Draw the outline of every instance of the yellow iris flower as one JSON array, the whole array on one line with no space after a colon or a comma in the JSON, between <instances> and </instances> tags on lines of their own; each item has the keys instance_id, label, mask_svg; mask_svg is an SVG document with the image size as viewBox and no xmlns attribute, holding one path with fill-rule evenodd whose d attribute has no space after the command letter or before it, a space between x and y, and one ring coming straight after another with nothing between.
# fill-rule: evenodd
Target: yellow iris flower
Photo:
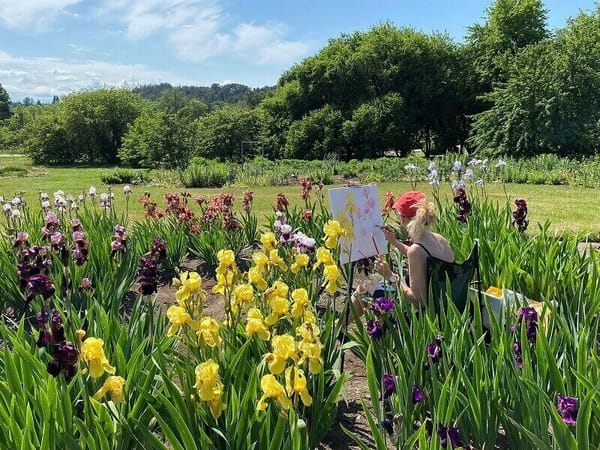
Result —
<instances>
[{"instance_id":1,"label":"yellow iris flower","mask_svg":"<svg viewBox=\"0 0 600 450\"><path fill-rule=\"evenodd\" d=\"M277 247L277 240L274 233L270 232L268 232L261 235L260 240L263 246L263 250L266 254L271 253L269 252Z\"/></svg>"},{"instance_id":2,"label":"yellow iris flower","mask_svg":"<svg viewBox=\"0 0 600 450\"><path fill-rule=\"evenodd\" d=\"M346 230L342 227L338 221L334 220L330 220L323 226L323 230L325 234L325 246L330 249L337 247L339 237L347 234Z\"/></svg>"},{"instance_id":3,"label":"yellow iris flower","mask_svg":"<svg viewBox=\"0 0 600 450\"><path fill-rule=\"evenodd\" d=\"M269 262L269 259L266 254L265 254L261 252L255 252L252 256L253 261L255 265L261 273L261 274L265 272Z\"/></svg>"},{"instance_id":4,"label":"yellow iris flower","mask_svg":"<svg viewBox=\"0 0 600 450\"><path fill-rule=\"evenodd\" d=\"M302 253L295 255L295 260L292 264L290 268L290 271L295 274L297 274L302 268L307 266L309 263L309 256L306 254Z\"/></svg>"},{"instance_id":5,"label":"yellow iris flower","mask_svg":"<svg viewBox=\"0 0 600 450\"><path fill-rule=\"evenodd\" d=\"M214 293L225 295L225 290L232 287L233 285L234 272L229 270L225 271L216 273L216 280L217 282L211 291Z\"/></svg>"},{"instance_id":6,"label":"yellow iris flower","mask_svg":"<svg viewBox=\"0 0 600 450\"><path fill-rule=\"evenodd\" d=\"M336 293L338 289L338 281L341 276L341 274L336 264L325 265L324 272L324 276L327 281L326 291L332 294Z\"/></svg>"},{"instance_id":7,"label":"yellow iris flower","mask_svg":"<svg viewBox=\"0 0 600 450\"><path fill-rule=\"evenodd\" d=\"M289 302L286 297L282 297L277 295L271 295L268 300L272 311L270 315L265 319L265 323L270 326L272 326L283 316L287 316L289 309Z\"/></svg>"},{"instance_id":8,"label":"yellow iris flower","mask_svg":"<svg viewBox=\"0 0 600 450\"><path fill-rule=\"evenodd\" d=\"M326 265L330 265L335 263L333 257L328 249L323 247L319 247L316 252L316 262L313 266L313 270L318 268L321 264Z\"/></svg>"},{"instance_id":9,"label":"yellow iris flower","mask_svg":"<svg viewBox=\"0 0 600 450\"><path fill-rule=\"evenodd\" d=\"M307 291L303 288L298 288L293 291L291 295L294 302L291 312L292 317L297 318L301 317L303 313L306 306L310 304L310 300L309 300Z\"/></svg>"},{"instance_id":10,"label":"yellow iris flower","mask_svg":"<svg viewBox=\"0 0 600 450\"><path fill-rule=\"evenodd\" d=\"M279 255L278 253L278 249L274 249L269 252L269 261L271 266L276 266L283 272L287 271L287 266L284 261Z\"/></svg>"},{"instance_id":11,"label":"yellow iris flower","mask_svg":"<svg viewBox=\"0 0 600 450\"><path fill-rule=\"evenodd\" d=\"M184 326L193 321L190 315L184 307L173 305L168 308L167 312L167 316L171 324L167 332L167 336L170 337L174 335L178 332L179 328Z\"/></svg>"},{"instance_id":12,"label":"yellow iris flower","mask_svg":"<svg viewBox=\"0 0 600 450\"><path fill-rule=\"evenodd\" d=\"M272 337L273 352L267 355L267 357L272 359L268 366L271 373L276 374L283 372L285 368L285 364L288 359L295 359L297 350L294 337L287 334Z\"/></svg>"},{"instance_id":13,"label":"yellow iris flower","mask_svg":"<svg viewBox=\"0 0 600 450\"><path fill-rule=\"evenodd\" d=\"M263 316L259 310L255 308L249 309L247 314L246 333L247 337L249 338L255 334L262 340L268 340L270 337L270 333L267 329L263 321Z\"/></svg>"},{"instance_id":14,"label":"yellow iris flower","mask_svg":"<svg viewBox=\"0 0 600 450\"><path fill-rule=\"evenodd\" d=\"M312 403L312 398L309 393L307 387L307 383L305 375L303 370L296 367L290 367L285 370L286 388L287 393L290 397L295 394L299 395L302 401L305 406L310 406Z\"/></svg>"},{"instance_id":15,"label":"yellow iris flower","mask_svg":"<svg viewBox=\"0 0 600 450\"><path fill-rule=\"evenodd\" d=\"M176 293L176 298L179 304L183 306L184 302L188 300L193 295L203 294L202 287L202 280L199 274L195 272L183 272L178 279L179 283L178 289Z\"/></svg>"},{"instance_id":16,"label":"yellow iris flower","mask_svg":"<svg viewBox=\"0 0 600 450\"><path fill-rule=\"evenodd\" d=\"M263 277L259 269L256 266L249 269L248 274L248 278L249 282L255 285L259 290L263 291L267 289L268 285L266 281Z\"/></svg>"},{"instance_id":17,"label":"yellow iris flower","mask_svg":"<svg viewBox=\"0 0 600 450\"><path fill-rule=\"evenodd\" d=\"M265 374L261 380L261 388L264 392L263 396L259 400L257 406L257 411L264 411L267 407L266 399L273 398L287 411L292 405L290 400L287 396L284 388L272 374Z\"/></svg>"},{"instance_id":18,"label":"yellow iris flower","mask_svg":"<svg viewBox=\"0 0 600 450\"><path fill-rule=\"evenodd\" d=\"M102 387L98 390L94 396L94 399L99 400L103 398L107 393L109 393L113 402L116 403L125 403L123 388L126 382L124 378L120 376L109 376L105 381Z\"/></svg>"},{"instance_id":19,"label":"yellow iris flower","mask_svg":"<svg viewBox=\"0 0 600 450\"><path fill-rule=\"evenodd\" d=\"M298 363L299 366L308 360L309 364L309 372L312 374L317 374L320 372L322 364L322 359L321 354L323 346L320 342L312 342L302 341L298 343L298 348L302 355Z\"/></svg>"},{"instance_id":20,"label":"yellow iris flower","mask_svg":"<svg viewBox=\"0 0 600 450\"><path fill-rule=\"evenodd\" d=\"M220 323L216 320L210 317L203 317L200 322L196 335L198 336L200 342L200 346L208 345L210 347L215 347L221 344L221 340L219 332L220 330Z\"/></svg>"},{"instance_id":21,"label":"yellow iris flower","mask_svg":"<svg viewBox=\"0 0 600 450\"><path fill-rule=\"evenodd\" d=\"M110 365L105 355L103 347L104 343L102 339L90 337L83 342L81 348L80 358L85 362L89 369L90 375L94 378L98 378L102 376L105 371L111 375L115 373L115 368Z\"/></svg>"},{"instance_id":22,"label":"yellow iris flower","mask_svg":"<svg viewBox=\"0 0 600 450\"><path fill-rule=\"evenodd\" d=\"M214 418L218 418L221 414L224 408L221 398L223 393L223 384L219 375L219 365L211 359L208 360L199 364L195 369L196 382L194 386L201 400L209 403L210 410Z\"/></svg>"}]
</instances>

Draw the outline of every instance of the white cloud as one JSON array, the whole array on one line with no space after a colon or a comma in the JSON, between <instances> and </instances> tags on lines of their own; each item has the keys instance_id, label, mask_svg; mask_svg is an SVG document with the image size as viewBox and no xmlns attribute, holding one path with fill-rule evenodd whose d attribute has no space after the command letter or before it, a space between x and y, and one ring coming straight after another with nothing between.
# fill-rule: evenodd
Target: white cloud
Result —
<instances>
[{"instance_id":1,"label":"white cloud","mask_svg":"<svg viewBox=\"0 0 600 450\"><path fill-rule=\"evenodd\" d=\"M43 99L51 99L53 95L63 96L71 92L77 91L92 87L111 86L118 86L169 82L175 85L194 85L194 81L180 77L167 72L153 70L144 65L136 64L115 64L99 61L68 61L55 58L30 58L16 57L0 50L0 76L3 85L13 100L20 100L26 96Z\"/></svg>"},{"instance_id":2,"label":"white cloud","mask_svg":"<svg viewBox=\"0 0 600 450\"><path fill-rule=\"evenodd\" d=\"M80 2L83 0L0 0L0 22L9 28L16 29L30 29L34 31L42 31L48 28L59 16L67 13L67 8Z\"/></svg>"},{"instance_id":3,"label":"white cloud","mask_svg":"<svg viewBox=\"0 0 600 450\"><path fill-rule=\"evenodd\" d=\"M275 23L260 25L249 23L232 24L232 19L223 13L219 0L110 0L103 11L105 15L121 17L127 28L127 36L133 40L140 40L155 35L164 34L174 50L178 58L184 61L200 62L221 56L232 56L241 58L252 64L285 66L308 54L310 47L309 43L286 39L286 31L282 25Z\"/></svg>"}]
</instances>

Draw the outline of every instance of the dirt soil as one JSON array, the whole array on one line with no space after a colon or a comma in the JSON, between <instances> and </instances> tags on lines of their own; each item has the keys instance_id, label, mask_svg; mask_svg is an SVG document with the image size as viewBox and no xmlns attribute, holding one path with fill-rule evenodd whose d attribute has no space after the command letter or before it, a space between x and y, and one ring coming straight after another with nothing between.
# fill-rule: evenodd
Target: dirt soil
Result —
<instances>
[{"instance_id":1,"label":"dirt soil","mask_svg":"<svg viewBox=\"0 0 600 450\"><path fill-rule=\"evenodd\" d=\"M375 447L366 417L362 411L361 398L366 400L370 398L367 384L365 367L362 361L349 350L345 354L344 371L351 375L345 386L345 398L340 398L337 420L318 448L322 450L330 450L347 449L351 450L360 449L351 438L346 435L340 426L344 426L361 438L370 449ZM201 260L196 259L187 259L181 270L196 271L202 275L203 283L203 288L207 293L207 298L203 313L220 321L226 320L223 296L212 294L211 289L215 284L215 279L206 272ZM156 304L164 314L170 305L175 304L175 290L171 287L169 279L163 279L156 296Z\"/></svg>"}]
</instances>

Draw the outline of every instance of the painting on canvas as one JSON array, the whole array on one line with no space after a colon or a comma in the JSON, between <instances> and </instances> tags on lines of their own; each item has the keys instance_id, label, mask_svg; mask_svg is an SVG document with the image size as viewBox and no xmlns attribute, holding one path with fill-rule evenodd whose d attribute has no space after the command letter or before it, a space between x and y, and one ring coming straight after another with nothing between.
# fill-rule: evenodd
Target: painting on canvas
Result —
<instances>
[{"instance_id":1,"label":"painting on canvas","mask_svg":"<svg viewBox=\"0 0 600 450\"><path fill-rule=\"evenodd\" d=\"M383 224L379 197L376 184L333 189L328 190L333 218L338 221L347 231L347 236L340 238L340 262L343 263L356 261L364 258L387 253L387 243L381 228Z\"/></svg>"}]
</instances>

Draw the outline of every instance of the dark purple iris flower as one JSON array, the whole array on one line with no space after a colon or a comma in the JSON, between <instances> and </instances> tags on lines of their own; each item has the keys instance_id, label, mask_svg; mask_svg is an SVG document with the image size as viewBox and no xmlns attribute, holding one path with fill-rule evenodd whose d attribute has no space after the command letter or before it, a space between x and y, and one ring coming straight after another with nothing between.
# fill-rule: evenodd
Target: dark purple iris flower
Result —
<instances>
[{"instance_id":1,"label":"dark purple iris flower","mask_svg":"<svg viewBox=\"0 0 600 450\"><path fill-rule=\"evenodd\" d=\"M512 327L512 331L515 331L518 326L523 322L525 322L526 332L527 337L530 342L535 342L537 336L538 322L538 315L536 310L532 307L523 307L519 312L517 324Z\"/></svg>"},{"instance_id":2,"label":"dark purple iris flower","mask_svg":"<svg viewBox=\"0 0 600 450\"><path fill-rule=\"evenodd\" d=\"M392 418L386 417L381 423L382 426L389 436L392 436L394 432L394 426Z\"/></svg>"},{"instance_id":3,"label":"dark purple iris flower","mask_svg":"<svg viewBox=\"0 0 600 450\"><path fill-rule=\"evenodd\" d=\"M412 400L413 404L415 404L421 401L425 398L425 396L422 390L418 385L414 385L412 391Z\"/></svg>"},{"instance_id":4,"label":"dark purple iris flower","mask_svg":"<svg viewBox=\"0 0 600 450\"><path fill-rule=\"evenodd\" d=\"M48 364L47 369L48 373L56 377L62 373L64 373L67 380L71 378L75 373L79 354L76 346L70 341L64 340L54 345L51 352L54 359Z\"/></svg>"},{"instance_id":5,"label":"dark purple iris flower","mask_svg":"<svg viewBox=\"0 0 600 450\"><path fill-rule=\"evenodd\" d=\"M369 320L367 321L367 325L366 327L367 333L371 338L378 339L382 337L384 333L384 330L382 325L379 321L375 320Z\"/></svg>"},{"instance_id":6,"label":"dark purple iris flower","mask_svg":"<svg viewBox=\"0 0 600 450\"><path fill-rule=\"evenodd\" d=\"M50 297L55 293L55 288L50 278L45 274L37 274L29 277L27 282L26 289L31 292L28 298L33 299L36 295L41 294L46 301Z\"/></svg>"},{"instance_id":7,"label":"dark purple iris flower","mask_svg":"<svg viewBox=\"0 0 600 450\"><path fill-rule=\"evenodd\" d=\"M384 297L380 297L375 299L373 304L372 309L376 314L381 315L388 313L394 309L394 300Z\"/></svg>"},{"instance_id":8,"label":"dark purple iris flower","mask_svg":"<svg viewBox=\"0 0 600 450\"><path fill-rule=\"evenodd\" d=\"M523 365L521 342L517 340L513 346L513 348L514 352L517 366L518 368L522 369Z\"/></svg>"},{"instance_id":9,"label":"dark purple iris flower","mask_svg":"<svg viewBox=\"0 0 600 450\"><path fill-rule=\"evenodd\" d=\"M443 447L447 446L449 440L452 448L465 446L460 438L460 430L455 427L446 427L442 425L439 425L437 433L440 438L440 442Z\"/></svg>"},{"instance_id":10,"label":"dark purple iris flower","mask_svg":"<svg viewBox=\"0 0 600 450\"><path fill-rule=\"evenodd\" d=\"M438 363L442 356L442 351L441 342L444 340L439 335L434 341L426 346L427 354L431 359L433 363Z\"/></svg>"},{"instance_id":11,"label":"dark purple iris flower","mask_svg":"<svg viewBox=\"0 0 600 450\"><path fill-rule=\"evenodd\" d=\"M158 264L156 260L152 258L140 258L140 270L139 274L140 292L144 295L150 295L156 292L157 290L159 274L158 271Z\"/></svg>"},{"instance_id":12,"label":"dark purple iris flower","mask_svg":"<svg viewBox=\"0 0 600 450\"><path fill-rule=\"evenodd\" d=\"M526 201L523 199L516 199L515 204L517 208L516 210L512 212L513 219L512 225L517 227L520 232L524 232L527 229L529 222L527 219L528 210Z\"/></svg>"},{"instance_id":13,"label":"dark purple iris flower","mask_svg":"<svg viewBox=\"0 0 600 450\"><path fill-rule=\"evenodd\" d=\"M563 420L566 424L570 425L576 423L578 412L578 397L564 397L558 394L557 409Z\"/></svg>"},{"instance_id":14,"label":"dark purple iris flower","mask_svg":"<svg viewBox=\"0 0 600 450\"><path fill-rule=\"evenodd\" d=\"M394 376L388 373L383 375L382 383L383 385L383 400L387 399L392 396L391 395L395 393L396 389L396 382Z\"/></svg>"}]
</instances>

